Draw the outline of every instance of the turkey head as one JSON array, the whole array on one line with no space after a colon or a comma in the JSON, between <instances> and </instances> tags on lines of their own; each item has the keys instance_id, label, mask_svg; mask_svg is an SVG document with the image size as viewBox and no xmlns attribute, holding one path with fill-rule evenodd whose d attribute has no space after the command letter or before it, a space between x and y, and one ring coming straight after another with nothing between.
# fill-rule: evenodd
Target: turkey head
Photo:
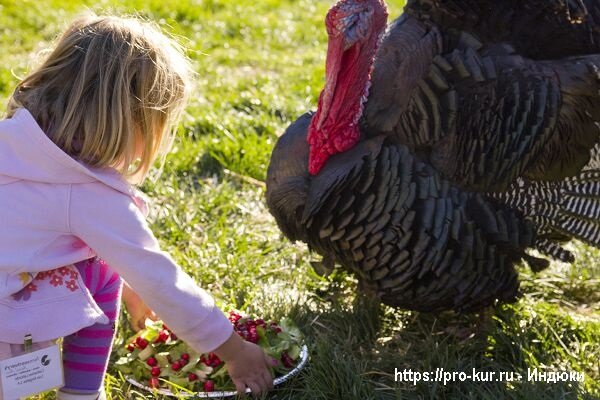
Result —
<instances>
[{"instance_id":1,"label":"turkey head","mask_svg":"<svg viewBox=\"0 0 600 400\"><path fill-rule=\"evenodd\" d=\"M331 155L346 151L353 147L360 140L359 121L363 111L363 105L367 99L371 73L377 48L387 23L387 10L383 0L342 0L335 4L328 13L325 21L329 38L326 62L326 82L318 103L318 109L311 122L308 133L309 153L309 173L316 176Z\"/></svg>"}]
</instances>

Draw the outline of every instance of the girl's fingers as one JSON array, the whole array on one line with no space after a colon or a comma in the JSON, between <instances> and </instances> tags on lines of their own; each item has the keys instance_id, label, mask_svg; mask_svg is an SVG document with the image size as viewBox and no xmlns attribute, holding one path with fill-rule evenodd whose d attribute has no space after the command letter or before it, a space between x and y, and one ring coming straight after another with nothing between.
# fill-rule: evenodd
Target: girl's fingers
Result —
<instances>
[{"instance_id":1,"label":"girl's fingers","mask_svg":"<svg viewBox=\"0 0 600 400\"><path fill-rule=\"evenodd\" d=\"M261 394L267 391L267 381L266 383L263 375L260 375L256 377L255 380L256 383L259 388L259 392L256 392Z\"/></svg>"},{"instance_id":2,"label":"girl's fingers","mask_svg":"<svg viewBox=\"0 0 600 400\"><path fill-rule=\"evenodd\" d=\"M238 395L244 395L246 390L246 386L243 382L239 381L234 381Z\"/></svg>"},{"instance_id":3,"label":"girl's fingers","mask_svg":"<svg viewBox=\"0 0 600 400\"><path fill-rule=\"evenodd\" d=\"M263 378L265 385L266 390L271 390L273 387L273 379L269 371L268 370L264 372L263 377Z\"/></svg>"},{"instance_id":4,"label":"girl's fingers","mask_svg":"<svg viewBox=\"0 0 600 400\"><path fill-rule=\"evenodd\" d=\"M261 394L265 390L262 390L261 386L258 382L254 381L247 383L248 387L250 387L251 390L253 395L257 396Z\"/></svg>"},{"instance_id":5,"label":"girl's fingers","mask_svg":"<svg viewBox=\"0 0 600 400\"><path fill-rule=\"evenodd\" d=\"M266 367L263 374L263 378L265 382L267 390L271 390L273 387L273 378L269 368L275 365L277 365L275 360L269 356L265 354L265 361ZM272 363L275 361L275 364Z\"/></svg>"},{"instance_id":6,"label":"girl's fingers","mask_svg":"<svg viewBox=\"0 0 600 400\"><path fill-rule=\"evenodd\" d=\"M142 328L143 329L140 324L140 321L138 320L130 320L130 324L132 328L135 332L139 332Z\"/></svg>"}]
</instances>

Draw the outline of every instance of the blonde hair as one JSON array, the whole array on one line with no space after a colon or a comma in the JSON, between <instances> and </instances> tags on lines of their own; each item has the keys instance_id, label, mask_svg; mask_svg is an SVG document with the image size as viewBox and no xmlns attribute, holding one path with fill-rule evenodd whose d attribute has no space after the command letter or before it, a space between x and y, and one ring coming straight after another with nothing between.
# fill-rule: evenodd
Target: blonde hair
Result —
<instances>
[{"instance_id":1,"label":"blonde hair","mask_svg":"<svg viewBox=\"0 0 600 400\"><path fill-rule=\"evenodd\" d=\"M136 18L88 15L76 19L59 38L55 47L41 65L20 82L9 101L7 113L10 118L18 108L24 107L30 112L50 139L70 156L92 167L115 167L130 182L140 183L147 175L150 168L159 155L165 156L171 147L175 133L175 129L188 98L191 81L191 67L180 46L153 26Z\"/></svg>"}]
</instances>

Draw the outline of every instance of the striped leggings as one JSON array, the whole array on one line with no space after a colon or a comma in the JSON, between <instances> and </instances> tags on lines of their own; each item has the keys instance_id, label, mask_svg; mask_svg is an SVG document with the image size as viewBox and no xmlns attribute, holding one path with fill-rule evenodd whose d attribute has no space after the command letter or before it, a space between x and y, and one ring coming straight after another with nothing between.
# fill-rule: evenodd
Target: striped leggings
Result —
<instances>
[{"instance_id":1,"label":"striped leggings","mask_svg":"<svg viewBox=\"0 0 600 400\"><path fill-rule=\"evenodd\" d=\"M115 332L116 320L119 316L122 281L118 274L111 269L104 261L98 258L93 258L75 264L87 288L98 305L110 320L109 324L97 324L83 329L63 339L63 359L65 383L63 389L86 393L93 393L98 391L102 388Z\"/></svg>"}]
</instances>

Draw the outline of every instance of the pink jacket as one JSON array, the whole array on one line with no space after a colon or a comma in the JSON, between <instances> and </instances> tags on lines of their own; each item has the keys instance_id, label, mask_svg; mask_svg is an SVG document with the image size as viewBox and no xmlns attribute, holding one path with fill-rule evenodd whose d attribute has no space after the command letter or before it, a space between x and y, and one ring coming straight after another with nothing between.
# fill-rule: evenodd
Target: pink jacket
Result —
<instances>
[{"instance_id":1,"label":"pink jacket","mask_svg":"<svg viewBox=\"0 0 600 400\"><path fill-rule=\"evenodd\" d=\"M226 341L232 332L232 325L214 303L212 297L203 290L163 251L147 225L144 213L145 203L132 187L113 169L94 169L77 162L61 150L49 139L26 109L19 109L11 119L0 120L0 322L0 342L21 343L25 334L32 333L36 342L67 335L98 322L107 323L108 319L93 300L77 274L73 274L70 286L41 285L46 289L27 292L27 300L14 295L34 280L36 273L70 265L97 255L115 269L165 322L172 329L199 352L211 351ZM70 270L64 268L63 272L67 278Z\"/></svg>"}]
</instances>

